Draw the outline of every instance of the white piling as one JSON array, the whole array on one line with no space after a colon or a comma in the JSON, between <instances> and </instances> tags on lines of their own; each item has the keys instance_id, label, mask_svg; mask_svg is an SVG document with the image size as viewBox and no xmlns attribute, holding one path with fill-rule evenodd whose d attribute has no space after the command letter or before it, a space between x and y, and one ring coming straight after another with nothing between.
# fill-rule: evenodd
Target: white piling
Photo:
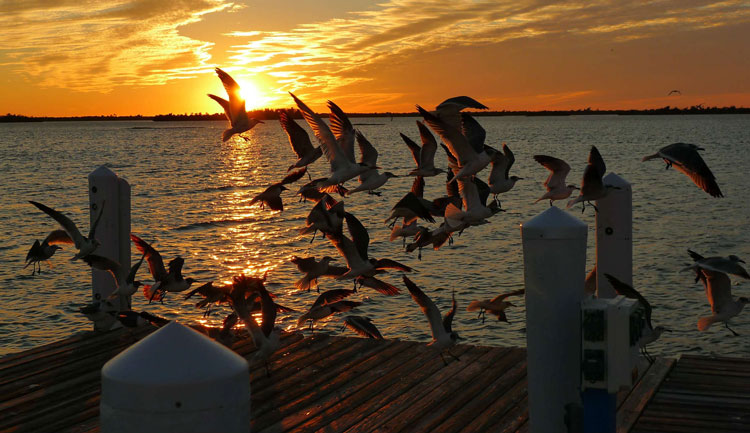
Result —
<instances>
[{"instance_id":1,"label":"white piling","mask_svg":"<svg viewBox=\"0 0 750 433\"><path fill-rule=\"evenodd\" d=\"M95 237L101 244L94 253L111 259L117 262L125 269L129 269L131 264L130 243L130 186L126 180L119 177L105 166L101 166L88 175L90 210L90 224L94 223L103 205L104 209L96 230ZM94 301L105 299L116 289L116 284L109 272L92 269L92 292ZM118 311L129 309L130 303L129 297L121 297L112 301Z\"/></svg>"},{"instance_id":2,"label":"white piling","mask_svg":"<svg viewBox=\"0 0 750 433\"><path fill-rule=\"evenodd\" d=\"M584 294L587 225L575 217L555 207L551 207L521 226L523 245L526 298L528 395L529 407L530 432L535 433L566 431L565 420L565 406L569 404L581 405L580 390L580 304Z\"/></svg>"},{"instance_id":3,"label":"white piling","mask_svg":"<svg viewBox=\"0 0 750 433\"><path fill-rule=\"evenodd\" d=\"M620 280L632 286L632 263L633 259L632 240L632 185L617 174L611 173L603 178L604 184L614 186L619 189L610 189L605 197L597 201L598 212L596 216L596 252L597 274L597 296L601 298L613 298L617 294L603 274L608 273L616 277Z\"/></svg>"},{"instance_id":4,"label":"white piling","mask_svg":"<svg viewBox=\"0 0 750 433\"><path fill-rule=\"evenodd\" d=\"M158 433L169 432L192 433L248 433L250 429L250 387L249 366L244 358L200 333L176 322L171 322L121 353L105 364L102 369L100 419L102 433Z\"/></svg>"}]
</instances>

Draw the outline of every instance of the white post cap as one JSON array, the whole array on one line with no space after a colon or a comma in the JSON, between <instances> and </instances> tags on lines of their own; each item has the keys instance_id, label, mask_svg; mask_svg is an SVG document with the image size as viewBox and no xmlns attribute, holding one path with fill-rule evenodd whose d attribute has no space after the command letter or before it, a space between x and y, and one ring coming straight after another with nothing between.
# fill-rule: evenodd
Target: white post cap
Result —
<instances>
[{"instance_id":1,"label":"white post cap","mask_svg":"<svg viewBox=\"0 0 750 433\"><path fill-rule=\"evenodd\" d=\"M583 221L556 207L552 206L538 215L521 225L522 238L526 240L539 239L578 239L587 235L587 225Z\"/></svg>"}]
</instances>

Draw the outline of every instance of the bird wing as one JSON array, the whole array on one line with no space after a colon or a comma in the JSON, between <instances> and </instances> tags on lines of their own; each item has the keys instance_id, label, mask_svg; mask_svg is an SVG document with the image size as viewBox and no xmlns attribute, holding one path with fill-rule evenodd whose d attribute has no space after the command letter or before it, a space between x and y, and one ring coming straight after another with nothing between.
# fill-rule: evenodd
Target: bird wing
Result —
<instances>
[{"instance_id":1,"label":"bird wing","mask_svg":"<svg viewBox=\"0 0 750 433\"><path fill-rule=\"evenodd\" d=\"M150 272L155 281L160 281L167 277L167 272L160 254L150 245L134 234L129 235L139 252L144 254L148 263Z\"/></svg>"},{"instance_id":2,"label":"bird wing","mask_svg":"<svg viewBox=\"0 0 750 433\"><path fill-rule=\"evenodd\" d=\"M357 142L359 146L361 154L361 158L360 162L372 167L376 166L378 157L378 153L374 146L367 139L360 131L356 131L356 136Z\"/></svg>"},{"instance_id":3,"label":"bird wing","mask_svg":"<svg viewBox=\"0 0 750 433\"><path fill-rule=\"evenodd\" d=\"M477 157L477 152L473 149L468 140L459 129L452 127L419 106L416 108L424 118L426 123L441 137L446 146L450 149L450 153L456 157L462 167Z\"/></svg>"},{"instance_id":4,"label":"bird wing","mask_svg":"<svg viewBox=\"0 0 750 433\"><path fill-rule=\"evenodd\" d=\"M321 275L323 276L330 277L335 277L340 276L344 274L349 270L347 267L341 266L329 266L325 273Z\"/></svg>"},{"instance_id":5,"label":"bird wing","mask_svg":"<svg viewBox=\"0 0 750 433\"><path fill-rule=\"evenodd\" d=\"M580 195L585 196L593 195L600 191L603 187L603 181L599 169L594 164L588 164L584 170L583 176L581 182Z\"/></svg>"},{"instance_id":6,"label":"bird wing","mask_svg":"<svg viewBox=\"0 0 750 433\"><path fill-rule=\"evenodd\" d=\"M404 274L403 280L413 299L421 308L423 313L428 319L433 339L437 339L437 336L445 332L445 330L439 310L433 301L414 283L406 276Z\"/></svg>"},{"instance_id":7,"label":"bird wing","mask_svg":"<svg viewBox=\"0 0 750 433\"><path fill-rule=\"evenodd\" d=\"M400 292L399 288L379 279L372 277L361 276L357 278L357 282L362 286L371 288L385 295L391 296L399 294Z\"/></svg>"},{"instance_id":8,"label":"bird wing","mask_svg":"<svg viewBox=\"0 0 750 433\"><path fill-rule=\"evenodd\" d=\"M121 280L124 276L120 264L112 259L94 254L89 254L81 259L93 268L104 271L110 272L119 288Z\"/></svg>"},{"instance_id":9,"label":"bird wing","mask_svg":"<svg viewBox=\"0 0 750 433\"><path fill-rule=\"evenodd\" d=\"M606 166L604 161L601 155L596 146L592 146L588 159L588 164L593 166L601 179L606 173Z\"/></svg>"},{"instance_id":10,"label":"bird wing","mask_svg":"<svg viewBox=\"0 0 750 433\"><path fill-rule=\"evenodd\" d=\"M103 200L101 204L99 207L99 212L93 224L91 225L90 230L88 235L88 239L94 239L96 229L102 217L104 209L104 205L105 203Z\"/></svg>"},{"instance_id":11,"label":"bird wing","mask_svg":"<svg viewBox=\"0 0 750 433\"><path fill-rule=\"evenodd\" d=\"M494 155L491 161L492 166L490 174L488 179L488 183L495 184L504 180L507 178L507 174L509 170L510 161L508 159L505 154L498 152L494 154Z\"/></svg>"},{"instance_id":12,"label":"bird wing","mask_svg":"<svg viewBox=\"0 0 750 433\"><path fill-rule=\"evenodd\" d=\"M177 256L169 262L167 266L169 274L174 277L178 280L182 278L182 268L184 264L184 259L179 256Z\"/></svg>"},{"instance_id":13,"label":"bird wing","mask_svg":"<svg viewBox=\"0 0 750 433\"><path fill-rule=\"evenodd\" d=\"M729 278L725 273L712 271L704 269L703 268L702 273L705 277L704 281L707 298L710 304L713 313L720 313L723 307L733 301L731 293L731 283Z\"/></svg>"},{"instance_id":14,"label":"bird wing","mask_svg":"<svg viewBox=\"0 0 750 433\"><path fill-rule=\"evenodd\" d=\"M314 256L312 257L302 258L297 256L293 256L293 257L290 261L296 265L299 271L304 273L308 273L314 270L317 262Z\"/></svg>"},{"instance_id":15,"label":"bird wing","mask_svg":"<svg viewBox=\"0 0 750 433\"><path fill-rule=\"evenodd\" d=\"M230 102L218 96L211 94L207 94L207 95L221 105L225 112L225 116L232 124L233 120L232 115L232 111L230 106Z\"/></svg>"},{"instance_id":16,"label":"bird wing","mask_svg":"<svg viewBox=\"0 0 750 433\"><path fill-rule=\"evenodd\" d=\"M315 307L333 303L340 301L348 297L354 293L354 290L346 289L333 289L324 292L320 294L312 305L311 309Z\"/></svg>"},{"instance_id":17,"label":"bird wing","mask_svg":"<svg viewBox=\"0 0 750 433\"><path fill-rule=\"evenodd\" d=\"M345 218L348 230L357 249L360 257L364 260L368 260L368 250L370 239L367 229L362 224L354 215L348 212L345 212Z\"/></svg>"},{"instance_id":18,"label":"bird wing","mask_svg":"<svg viewBox=\"0 0 750 433\"><path fill-rule=\"evenodd\" d=\"M394 205L393 209L400 208L405 208L410 210L415 213L418 217L430 222L435 222L434 218L430 214L428 209L420 202L418 197L413 193L409 192L395 205Z\"/></svg>"},{"instance_id":19,"label":"bird wing","mask_svg":"<svg viewBox=\"0 0 750 433\"><path fill-rule=\"evenodd\" d=\"M426 126L422 122L416 121L420 134L422 145L420 157L418 164L420 168L434 168L434 158L437 151L437 142L435 138Z\"/></svg>"},{"instance_id":20,"label":"bird wing","mask_svg":"<svg viewBox=\"0 0 750 433\"><path fill-rule=\"evenodd\" d=\"M65 215L43 204L33 201L28 201L32 204L58 222L75 244L76 248L80 248L84 241L83 236L74 223Z\"/></svg>"},{"instance_id":21,"label":"bird wing","mask_svg":"<svg viewBox=\"0 0 750 433\"><path fill-rule=\"evenodd\" d=\"M331 130L349 161L353 163L355 162L354 148L355 136L355 131L347 115L336 104L329 100L327 103L331 113L329 120Z\"/></svg>"},{"instance_id":22,"label":"bird wing","mask_svg":"<svg viewBox=\"0 0 750 433\"><path fill-rule=\"evenodd\" d=\"M474 177L473 180L474 184L476 185L479 199L479 201L482 205L486 207L488 198L491 192L490 187L483 181L478 177Z\"/></svg>"},{"instance_id":23,"label":"bird wing","mask_svg":"<svg viewBox=\"0 0 750 433\"><path fill-rule=\"evenodd\" d=\"M418 168L420 167L421 155L421 149L419 145L408 137L402 133L400 133L401 139L405 142L409 149Z\"/></svg>"},{"instance_id":24,"label":"bird wing","mask_svg":"<svg viewBox=\"0 0 750 433\"><path fill-rule=\"evenodd\" d=\"M299 158L301 158L314 152L314 148L311 142L307 131L294 121L287 113L282 111L279 116L280 123L287 135L292 149Z\"/></svg>"},{"instance_id":25,"label":"bird wing","mask_svg":"<svg viewBox=\"0 0 750 433\"><path fill-rule=\"evenodd\" d=\"M385 258L383 259L378 259L373 263L375 268L379 270L386 269L392 269L404 272L412 272L413 270L412 268L397 261L390 259Z\"/></svg>"},{"instance_id":26,"label":"bird wing","mask_svg":"<svg viewBox=\"0 0 750 433\"><path fill-rule=\"evenodd\" d=\"M358 316L346 316L344 319L345 326L359 335L363 337L377 339L383 339L383 337L375 326L368 317Z\"/></svg>"},{"instance_id":27,"label":"bird wing","mask_svg":"<svg viewBox=\"0 0 750 433\"><path fill-rule=\"evenodd\" d=\"M126 277L126 282L131 284L135 281L135 277L145 257L144 253L141 258L136 264L132 266L127 276Z\"/></svg>"},{"instance_id":28,"label":"bird wing","mask_svg":"<svg viewBox=\"0 0 750 433\"><path fill-rule=\"evenodd\" d=\"M659 153L662 157L672 162L674 168L686 175L698 186L713 197L723 197L723 196L713 174L697 150L697 146L680 143L675 143L661 149Z\"/></svg>"},{"instance_id":29,"label":"bird wing","mask_svg":"<svg viewBox=\"0 0 750 433\"><path fill-rule=\"evenodd\" d=\"M503 143L502 149L505 156L507 160L507 163L505 171L505 179L509 178L509 172L515 161L515 157L513 153L506 143Z\"/></svg>"},{"instance_id":30,"label":"bird wing","mask_svg":"<svg viewBox=\"0 0 750 433\"><path fill-rule=\"evenodd\" d=\"M477 186L472 179L458 179L457 181L458 183L459 193L462 199L465 211L470 211L476 209L482 205L480 202L480 198Z\"/></svg>"},{"instance_id":31,"label":"bird wing","mask_svg":"<svg viewBox=\"0 0 750 433\"><path fill-rule=\"evenodd\" d=\"M273 300L269 292L261 284L261 289L259 290L261 303L261 309L262 317L261 330L266 337L266 338L270 337L272 331L275 325L275 321L277 316L277 306Z\"/></svg>"},{"instance_id":32,"label":"bird wing","mask_svg":"<svg viewBox=\"0 0 750 433\"><path fill-rule=\"evenodd\" d=\"M60 229L51 231L43 241L42 244L52 245L69 244L73 244L73 241L65 230L58 230Z\"/></svg>"},{"instance_id":33,"label":"bird wing","mask_svg":"<svg viewBox=\"0 0 750 433\"><path fill-rule=\"evenodd\" d=\"M245 101L242 97L240 91L240 87L232 77L227 73L219 68L216 68L215 70L223 85L229 97L229 103L228 105L230 109L228 113L231 116L230 121L233 125L241 120L242 115L247 116L245 109Z\"/></svg>"},{"instance_id":34,"label":"bird wing","mask_svg":"<svg viewBox=\"0 0 750 433\"><path fill-rule=\"evenodd\" d=\"M452 322L455 315L457 309L457 305L455 297L455 292L452 295L452 307L450 311L444 316L442 323L443 327L447 333L451 334L452 330Z\"/></svg>"},{"instance_id":35,"label":"bird wing","mask_svg":"<svg viewBox=\"0 0 750 433\"><path fill-rule=\"evenodd\" d=\"M279 182L281 185L285 185L290 184L295 182L301 178L305 175L307 171L307 167L303 167L300 169L292 172L288 174Z\"/></svg>"},{"instance_id":36,"label":"bird wing","mask_svg":"<svg viewBox=\"0 0 750 433\"><path fill-rule=\"evenodd\" d=\"M314 134L321 144L323 152L330 164L333 172L347 163L343 160L348 160L328 125L314 112L305 104L290 92L290 93L306 121L313 131Z\"/></svg>"},{"instance_id":37,"label":"bird wing","mask_svg":"<svg viewBox=\"0 0 750 433\"><path fill-rule=\"evenodd\" d=\"M417 197L423 197L424 193L425 183L424 177L420 176L416 176L414 180L410 191Z\"/></svg>"},{"instance_id":38,"label":"bird wing","mask_svg":"<svg viewBox=\"0 0 750 433\"><path fill-rule=\"evenodd\" d=\"M520 289L513 291L502 294L497 296L491 300L491 303L495 303L499 301L501 301L509 297L514 296L519 296L525 294L525 289Z\"/></svg>"},{"instance_id":39,"label":"bird wing","mask_svg":"<svg viewBox=\"0 0 750 433\"><path fill-rule=\"evenodd\" d=\"M618 295L621 295L631 299L635 299L639 301L644 309L647 324L650 329L653 329L651 319L652 311L652 307L640 293L628 284L621 281L610 274L604 272L604 275L612 286Z\"/></svg>"},{"instance_id":40,"label":"bird wing","mask_svg":"<svg viewBox=\"0 0 750 433\"><path fill-rule=\"evenodd\" d=\"M327 238L329 239L340 254L346 260L348 268L351 269L358 267L366 266L366 260L361 257L358 249L354 242L344 235L326 233Z\"/></svg>"},{"instance_id":41,"label":"bird wing","mask_svg":"<svg viewBox=\"0 0 750 433\"><path fill-rule=\"evenodd\" d=\"M479 153L484 151L484 144L486 137L486 131L469 113L461 113L461 121L462 132L475 152Z\"/></svg>"},{"instance_id":42,"label":"bird wing","mask_svg":"<svg viewBox=\"0 0 750 433\"><path fill-rule=\"evenodd\" d=\"M466 96L458 96L447 99L437 106L436 109L437 111L448 110L452 110L459 111L467 108L484 109L488 109L488 107L480 103L474 99L470 97Z\"/></svg>"},{"instance_id":43,"label":"bird wing","mask_svg":"<svg viewBox=\"0 0 750 433\"><path fill-rule=\"evenodd\" d=\"M545 155L534 155L535 160L551 172L544 184L548 191L558 188L564 188L566 185L566 178L571 169L569 165L564 161L560 159Z\"/></svg>"}]
</instances>

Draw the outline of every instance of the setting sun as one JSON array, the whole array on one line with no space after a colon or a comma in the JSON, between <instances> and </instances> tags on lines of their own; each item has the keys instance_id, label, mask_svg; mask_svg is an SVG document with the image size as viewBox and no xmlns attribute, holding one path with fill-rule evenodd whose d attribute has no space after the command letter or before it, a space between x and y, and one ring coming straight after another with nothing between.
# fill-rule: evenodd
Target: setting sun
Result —
<instances>
[{"instance_id":1,"label":"setting sun","mask_svg":"<svg viewBox=\"0 0 750 433\"><path fill-rule=\"evenodd\" d=\"M254 82L247 79L238 79L237 81L241 89L241 94L245 102L245 106L246 110L250 110L264 108L267 98Z\"/></svg>"}]
</instances>

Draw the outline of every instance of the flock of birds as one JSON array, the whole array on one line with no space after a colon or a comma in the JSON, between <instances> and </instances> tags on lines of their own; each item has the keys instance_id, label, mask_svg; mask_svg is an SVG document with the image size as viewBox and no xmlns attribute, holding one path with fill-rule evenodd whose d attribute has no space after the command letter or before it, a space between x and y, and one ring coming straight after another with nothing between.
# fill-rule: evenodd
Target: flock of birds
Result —
<instances>
[{"instance_id":1,"label":"flock of birds","mask_svg":"<svg viewBox=\"0 0 750 433\"><path fill-rule=\"evenodd\" d=\"M433 339L431 343L443 360L459 337L451 326L458 307L453 293L451 308L443 317L434 301L406 275L413 268L388 258L374 258L368 253L369 233L357 217L345 209L344 199L358 192L380 195L377 190L397 174L379 171L377 150L334 102L328 101L329 123L293 94L289 93L320 145L314 146L306 130L294 121L292 112L280 114L280 122L298 159L288 169L286 175L253 198L251 202L275 211L283 211L282 193L307 174L310 179L297 192L301 200L314 203L299 234L312 234L311 244L318 233L327 238L346 262L346 266L333 265L334 257L292 257L292 261L302 275L294 287L307 291L317 288L320 277L353 281L353 288L325 290L297 321L300 328L309 323L311 331L319 320L360 307L362 303L347 298L365 286L387 296L399 295L401 289L382 278L390 271L401 271L403 283L428 320ZM484 105L466 95L445 100L432 111L416 106L424 121L417 121L421 146L404 134L400 134L417 166L406 175L415 177L412 187L392 208L386 222L392 227L390 241L400 239L409 253L429 246L436 250L466 229L488 223L490 218L503 210L497 196L510 191L521 178L510 173L516 157L506 143L500 151L485 144L486 130L465 109L487 109ZM130 238L142 256L129 270L112 260L96 254L99 243L95 236L101 209L86 237L66 215L33 200L32 204L58 222L62 229L52 231L42 242L35 241L26 258L26 266L33 266L32 276L64 244L73 244L77 251L72 260L84 260L90 267L110 272L118 288L109 298L81 309L90 318L110 315L127 326L164 321L153 314L132 312L129 302L121 311L107 308L110 300L119 296L127 300L140 289L150 301L164 302L168 292L186 292L185 298L202 297L196 305L209 315L213 306L227 303L231 308L219 337L231 336L233 327L241 320L257 347L256 357L268 364L269 357L278 349L280 330L276 325L277 314L294 311L277 303L265 286L266 278L238 275L230 284L206 283L192 289L195 280L182 275L184 259L178 256L166 264L158 251L134 233ZM733 299L728 274L750 279L737 256L705 258L689 250L693 263L689 268L703 284L713 314L698 320L698 328L703 331L716 322L722 322L734 334L728 323L748 302L747 297ZM581 202L582 208L605 196L614 188L603 181L607 166L597 148L592 146L579 188L566 180L571 168L567 162L549 155L533 155L534 159L550 172L544 184L546 191L535 202L566 200L577 190L578 196L568 201L567 209ZM714 176L699 154L700 146L675 142L642 160L660 159L688 176L696 185L714 197L723 197ZM209 95L223 107L231 126L221 134L224 142L251 129L261 121L248 117L238 83L218 67L216 71L230 99ZM606 275L618 294L639 300L645 311L646 329L640 345L644 348L668 329L651 324L651 306L639 292L611 275ZM483 322L487 312L507 323L505 309L513 305L508 299L525 294L523 289L469 303L467 310L476 312ZM343 317L343 325L362 336L377 339L384 338L371 319L365 316L350 315ZM424 198L425 179L446 175L446 195L432 200ZM329 176L312 180L306 169L324 155L330 166ZM136 274L145 259L154 283L145 285L136 280ZM438 143L435 133L448 160L447 170L435 166ZM596 268L586 278L586 292L594 292ZM491 169L486 184L478 175L489 165ZM358 177L359 183L355 188L347 189L343 183ZM360 161L355 160L355 142L360 150ZM261 314L259 324L253 314ZM422 222L436 224L431 228Z\"/></svg>"}]
</instances>

